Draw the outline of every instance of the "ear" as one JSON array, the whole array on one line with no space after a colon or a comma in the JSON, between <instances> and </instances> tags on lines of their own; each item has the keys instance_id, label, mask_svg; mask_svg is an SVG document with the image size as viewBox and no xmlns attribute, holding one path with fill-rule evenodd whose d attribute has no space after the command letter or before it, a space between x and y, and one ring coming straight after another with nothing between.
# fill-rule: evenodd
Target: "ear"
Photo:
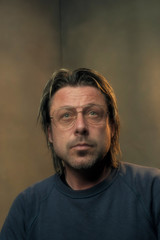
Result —
<instances>
[{"instance_id":1,"label":"ear","mask_svg":"<svg viewBox=\"0 0 160 240\"><path fill-rule=\"evenodd\" d=\"M49 125L47 129L48 141L51 143L53 143L53 138L52 129L50 125Z\"/></svg>"}]
</instances>

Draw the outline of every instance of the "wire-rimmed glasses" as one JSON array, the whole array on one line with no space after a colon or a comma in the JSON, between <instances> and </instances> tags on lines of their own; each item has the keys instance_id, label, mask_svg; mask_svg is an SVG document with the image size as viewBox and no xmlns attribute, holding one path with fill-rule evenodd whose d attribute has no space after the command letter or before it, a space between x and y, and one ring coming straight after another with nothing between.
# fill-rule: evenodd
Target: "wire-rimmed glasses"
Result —
<instances>
[{"instance_id":1,"label":"wire-rimmed glasses","mask_svg":"<svg viewBox=\"0 0 160 240\"><path fill-rule=\"evenodd\" d=\"M86 124L93 125L100 125L104 123L108 113L106 110L106 106L102 105L94 104L87 104L89 105L78 106L80 107L66 106L62 107L55 110L50 118L56 126L61 128L62 129L68 129L74 126L75 123L77 118L78 114L81 113L83 117Z\"/></svg>"}]
</instances>

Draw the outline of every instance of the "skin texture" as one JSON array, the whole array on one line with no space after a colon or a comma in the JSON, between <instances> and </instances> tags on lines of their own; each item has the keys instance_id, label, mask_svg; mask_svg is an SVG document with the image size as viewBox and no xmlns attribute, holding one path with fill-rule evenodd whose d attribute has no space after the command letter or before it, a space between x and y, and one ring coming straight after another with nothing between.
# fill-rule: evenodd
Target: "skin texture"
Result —
<instances>
[{"instance_id":1,"label":"skin texture","mask_svg":"<svg viewBox=\"0 0 160 240\"><path fill-rule=\"evenodd\" d=\"M99 125L88 125L85 121L83 117L82 113L79 113L76 120L75 124L69 129L65 130L55 125L53 121L48 129L48 136L49 140L53 145L55 151L58 157L62 159L65 167L65 174L66 180L70 186L74 189L79 190L85 189L93 186L103 180L108 172L104 159L110 147L112 134L112 129L109 123L109 117L106 117L103 122ZM50 116L52 116L53 112L57 109L61 107L68 106L78 107L89 104L98 104L103 105L107 112L107 107L104 95L97 88L88 86L73 87L69 87L69 86L59 89L52 98L50 104Z\"/></svg>"}]
</instances>

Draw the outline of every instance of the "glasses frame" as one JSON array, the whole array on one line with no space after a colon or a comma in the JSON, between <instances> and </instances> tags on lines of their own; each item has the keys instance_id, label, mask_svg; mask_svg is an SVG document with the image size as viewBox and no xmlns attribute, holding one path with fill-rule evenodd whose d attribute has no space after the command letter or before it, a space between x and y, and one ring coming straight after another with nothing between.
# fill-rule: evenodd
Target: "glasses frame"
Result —
<instances>
[{"instance_id":1,"label":"glasses frame","mask_svg":"<svg viewBox=\"0 0 160 240\"><path fill-rule=\"evenodd\" d=\"M97 124L99 123L92 123L88 122L86 118L84 117L83 113L86 108L93 107L95 106L101 108L103 111L103 117L104 119L107 118L109 112L107 110L105 113L106 107L105 105L95 104L86 104L88 105L76 106L69 106L71 105L61 107L57 109L55 109L50 117L51 121L54 120L53 122L57 128L57 125L59 125L61 129L67 130L73 127L74 126L78 116L78 113L82 113L84 120L88 125L97 125L97 126L102 124L103 123ZM64 126L64 127L60 124L59 123L54 116L55 112L59 111L60 110L62 109L74 109L76 113L76 115L74 119L73 117L73 122L67 126ZM79 111L76 110L79 108L83 109Z\"/></svg>"}]
</instances>

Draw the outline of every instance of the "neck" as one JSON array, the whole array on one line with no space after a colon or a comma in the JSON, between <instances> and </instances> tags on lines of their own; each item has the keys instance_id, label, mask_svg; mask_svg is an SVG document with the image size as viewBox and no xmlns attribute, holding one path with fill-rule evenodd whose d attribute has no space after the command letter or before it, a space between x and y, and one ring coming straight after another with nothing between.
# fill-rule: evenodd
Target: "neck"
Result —
<instances>
[{"instance_id":1,"label":"neck","mask_svg":"<svg viewBox=\"0 0 160 240\"><path fill-rule=\"evenodd\" d=\"M68 185L74 190L84 190L92 187L101 182L109 176L111 169L111 167L107 167L106 164L98 164L93 167L89 169L74 169L71 167L67 165L66 167L65 165L65 179Z\"/></svg>"}]
</instances>

